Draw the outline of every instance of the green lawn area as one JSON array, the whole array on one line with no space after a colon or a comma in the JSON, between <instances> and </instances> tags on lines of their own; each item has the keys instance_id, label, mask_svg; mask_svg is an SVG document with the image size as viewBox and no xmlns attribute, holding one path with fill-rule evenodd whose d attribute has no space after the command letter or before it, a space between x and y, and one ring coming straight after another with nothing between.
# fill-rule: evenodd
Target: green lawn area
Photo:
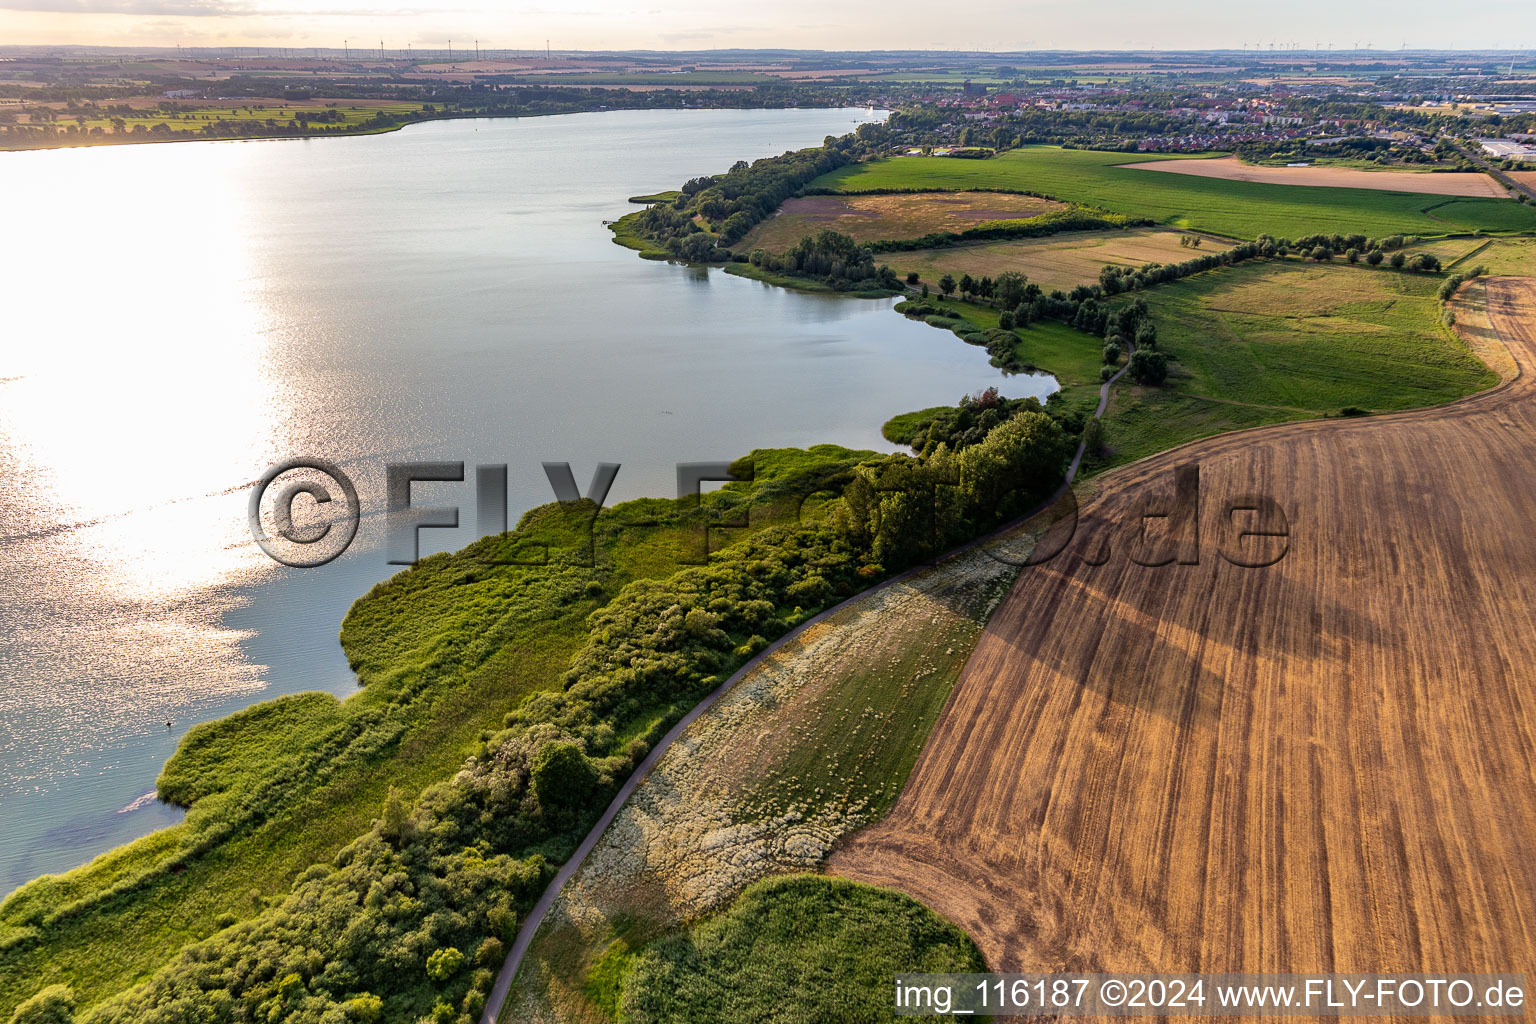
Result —
<instances>
[{"instance_id":1,"label":"green lawn area","mask_svg":"<svg viewBox=\"0 0 1536 1024\"><path fill-rule=\"evenodd\" d=\"M1412 234L1437 235L1471 230L1536 231L1536 209L1512 200L1475 198L1466 199L1424 194L1231 181L1124 168L1115 165L1148 160L1148 155L1031 146L978 161L925 156L886 158L838 169L815 180L810 187L852 192L888 189L987 189L1028 191L1125 214L1149 216L1167 224L1245 239L1264 233L1293 237L1316 233Z\"/></svg>"},{"instance_id":2,"label":"green lawn area","mask_svg":"<svg viewBox=\"0 0 1536 1024\"><path fill-rule=\"evenodd\" d=\"M1123 384L1116 388L1106 415L1106 439L1114 454L1094 468L1124 463L1189 440L1248 426L1335 414L1348 405L1378 412L1440 404L1494 385L1496 378L1441 321L1436 291L1441 277L1334 265L1265 261L1208 273L1145 292L1159 333L1159 347L1173 358L1168 384L1156 389Z\"/></svg>"}]
</instances>

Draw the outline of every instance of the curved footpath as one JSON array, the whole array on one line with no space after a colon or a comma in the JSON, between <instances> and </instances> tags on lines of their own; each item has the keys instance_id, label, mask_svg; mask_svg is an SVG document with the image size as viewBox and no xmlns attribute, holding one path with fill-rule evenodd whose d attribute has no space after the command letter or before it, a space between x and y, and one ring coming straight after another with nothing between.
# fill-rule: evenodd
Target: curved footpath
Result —
<instances>
[{"instance_id":1,"label":"curved footpath","mask_svg":"<svg viewBox=\"0 0 1536 1024\"><path fill-rule=\"evenodd\" d=\"M674 725L661 739L619 789L612 801L570 858L564 864L523 921L489 995L480 1024L496 1024L523 959L538 930L556 900L628 800L676 740L738 682L759 668L772 654L810 628L881 589L892 586L927 568L919 565L856 594L810 618L771 643L740 668ZM1084 455L1084 445L1080 443L1060 488L1040 508L985 535L942 555L939 561L945 561L1010 532L1056 502L1070 488ZM1111 387L1125 374L1128 364L1101 386L1094 418L1101 418L1107 406Z\"/></svg>"},{"instance_id":2,"label":"curved footpath","mask_svg":"<svg viewBox=\"0 0 1536 1024\"><path fill-rule=\"evenodd\" d=\"M1281 424L1195 442L1106 475L1069 551L1022 574L987 626L892 812L833 851L828 871L906 892L966 929L996 971L1513 971L1536 957L1536 540L1536 280L1494 277L1485 283L1491 325L1514 359L1512 381L1450 405L1389 415ZM1199 464L1200 509L1198 563L1142 567L1126 556L1148 496L1168 493L1176 466ZM1288 552L1268 568L1241 568L1218 553L1234 531L1222 518L1222 499L1255 491L1277 500L1289 520Z\"/></svg>"}]
</instances>

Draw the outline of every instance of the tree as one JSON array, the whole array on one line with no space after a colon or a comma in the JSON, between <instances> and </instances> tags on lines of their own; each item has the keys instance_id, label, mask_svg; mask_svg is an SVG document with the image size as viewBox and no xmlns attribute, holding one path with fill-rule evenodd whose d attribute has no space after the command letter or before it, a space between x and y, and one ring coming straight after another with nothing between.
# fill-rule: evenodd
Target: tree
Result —
<instances>
[{"instance_id":1,"label":"tree","mask_svg":"<svg viewBox=\"0 0 1536 1024\"><path fill-rule=\"evenodd\" d=\"M966 297L976 291L977 285L975 280L967 273L964 273L959 280L959 288L962 298Z\"/></svg>"},{"instance_id":2,"label":"tree","mask_svg":"<svg viewBox=\"0 0 1536 1024\"><path fill-rule=\"evenodd\" d=\"M381 832L386 838L399 843L408 838L412 832L409 817L410 810L402 792L395 787L390 786L387 793L381 824Z\"/></svg>"},{"instance_id":3,"label":"tree","mask_svg":"<svg viewBox=\"0 0 1536 1024\"><path fill-rule=\"evenodd\" d=\"M1166 356L1160 352L1139 348L1132 356L1129 363L1129 373L1133 380L1139 384L1154 386L1162 384L1166 379L1168 370Z\"/></svg>"},{"instance_id":4,"label":"tree","mask_svg":"<svg viewBox=\"0 0 1536 1024\"><path fill-rule=\"evenodd\" d=\"M989 431L982 442L963 449L954 457L960 468L960 490L972 515L978 522L1015 512L1025 511L1031 502L1045 496L1060 479L1072 446L1058 423L1043 412L1026 412L1018 414Z\"/></svg>"},{"instance_id":5,"label":"tree","mask_svg":"<svg viewBox=\"0 0 1536 1024\"><path fill-rule=\"evenodd\" d=\"M1027 278L1024 274L1014 271L1006 271L998 275L994 282L994 291L1001 307L1010 310L1014 309L1024 300L1024 293L1027 286Z\"/></svg>"},{"instance_id":6,"label":"tree","mask_svg":"<svg viewBox=\"0 0 1536 1024\"><path fill-rule=\"evenodd\" d=\"M1331 260L1333 253L1330 247L1319 245L1313 248L1309 254L1313 260L1321 262Z\"/></svg>"},{"instance_id":7,"label":"tree","mask_svg":"<svg viewBox=\"0 0 1536 1024\"><path fill-rule=\"evenodd\" d=\"M906 282L910 285L915 285L919 283L920 277L919 272L915 271L909 271L906 276Z\"/></svg>"},{"instance_id":8,"label":"tree","mask_svg":"<svg viewBox=\"0 0 1536 1024\"><path fill-rule=\"evenodd\" d=\"M754 223L753 218L743 211L738 211L727 217L721 225L720 233L721 241L728 245L732 244L737 241L751 229Z\"/></svg>"},{"instance_id":9,"label":"tree","mask_svg":"<svg viewBox=\"0 0 1536 1024\"><path fill-rule=\"evenodd\" d=\"M1399 250L1392 253L1389 262L1393 269L1401 269L1404 265L1406 261L1405 255Z\"/></svg>"},{"instance_id":10,"label":"tree","mask_svg":"<svg viewBox=\"0 0 1536 1024\"><path fill-rule=\"evenodd\" d=\"M534 792L542 808L549 810L582 806L596 787L598 780L595 772L580 748L570 743L551 743L542 748L533 761L531 774Z\"/></svg>"},{"instance_id":11,"label":"tree","mask_svg":"<svg viewBox=\"0 0 1536 1024\"><path fill-rule=\"evenodd\" d=\"M1102 355L1104 363L1110 365L1117 364L1121 356L1122 352L1121 346L1112 341L1103 347Z\"/></svg>"},{"instance_id":12,"label":"tree","mask_svg":"<svg viewBox=\"0 0 1536 1024\"><path fill-rule=\"evenodd\" d=\"M1104 449L1103 421L1096 417L1089 420L1084 429L1083 440L1085 454L1092 456L1100 454Z\"/></svg>"},{"instance_id":13,"label":"tree","mask_svg":"<svg viewBox=\"0 0 1536 1024\"><path fill-rule=\"evenodd\" d=\"M463 964L464 957L461 951L454 947L439 948L428 957L426 968L429 978L438 982L446 981L455 975Z\"/></svg>"},{"instance_id":14,"label":"tree","mask_svg":"<svg viewBox=\"0 0 1536 1024\"><path fill-rule=\"evenodd\" d=\"M940 279L939 284L939 288L945 297L949 297L955 290L956 286L956 282L952 275L946 272Z\"/></svg>"},{"instance_id":15,"label":"tree","mask_svg":"<svg viewBox=\"0 0 1536 1024\"><path fill-rule=\"evenodd\" d=\"M1365 259L1370 266L1377 266L1384 260L1384 253L1378 248L1374 248L1366 254Z\"/></svg>"}]
</instances>

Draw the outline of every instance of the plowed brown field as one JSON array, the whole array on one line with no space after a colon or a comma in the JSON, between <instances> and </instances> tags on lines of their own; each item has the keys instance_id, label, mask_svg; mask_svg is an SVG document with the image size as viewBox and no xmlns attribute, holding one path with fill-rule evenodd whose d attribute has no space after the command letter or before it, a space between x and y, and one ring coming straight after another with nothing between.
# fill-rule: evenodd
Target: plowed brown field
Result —
<instances>
[{"instance_id":1,"label":"plowed brown field","mask_svg":"<svg viewBox=\"0 0 1536 1024\"><path fill-rule=\"evenodd\" d=\"M844 843L830 858L830 871L906 891L965 928L997 970L1370 971L1522 971L1536 963L1536 401L1536 281L1507 278L1487 282L1488 320L1520 368L1513 383L1449 406L1388 416L1288 424L1198 442L1107 476L1066 552L1025 572L988 625L892 814ZM1127 559L1129 540L1112 525L1170 486L1174 466L1199 463L1201 506L1198 564L1138 565ZM1290 523L1289 553L1269 568L1238 568L1217 552L1232 530L1220 522L1223 498L1260 491L1278 500ZM1097 567L1083 559L1109 540L1110 559Z\"/></svg>"}]
</instances>

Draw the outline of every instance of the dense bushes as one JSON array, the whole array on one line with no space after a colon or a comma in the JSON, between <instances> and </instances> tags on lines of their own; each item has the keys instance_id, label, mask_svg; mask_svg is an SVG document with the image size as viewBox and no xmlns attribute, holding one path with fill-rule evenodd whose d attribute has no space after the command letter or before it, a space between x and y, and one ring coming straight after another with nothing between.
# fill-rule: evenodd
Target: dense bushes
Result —
<instances>
[{"instance_id":1,"label":"dense bushes","mask_svg":"<svg viewBox=\"0 0 1536 1024\"><path fill-rule=\"evenodd\" d=\"M875 1021L891 1017L890 988L894 975L912 972L984 972L984 960L964 933L909 897L896 892L818 875L767 879L748 888L726 913L687 932L652 944L638 956L623 984L620 1012L626 1024L742 1024L765 1021Z\"/></svg>"},{"instance_id":2,"label":"dense bushes","mask_svg":"<svg viewBox=\"0 0 1536 1024\"><path fill-rule=\"evenodd\" d=\"M74 999L72 991L66 986L57 984L46 987L19 1005L10 1018L10 1024L70 1024L74 1019Z\"/></svg>"},{"instance_id":3,"label":"dense bushes","mask_svg":"<svg viewBox=\"0 0 1536 1024\"><path fill-rule=\"evenodd\" d=\"M1166 380L1168 371L1167 360L1163 353L1145 349L1140 349L1133 353L1128 365L1128 373L1137 384L1158 386Z\"/></svg>"},{"instance_id":4,"label":"dense bushes","mask_svg":"<svg viewBox=\"0 0 1536 1024\"><path fill-rule=\"evenodd\" d=\"M875 265L869 247L861 246L850 236L825 228L814 237L805 237L791 249L781 255L774 255L758 248L750 254L749 262L770 272L802 277L825 282L840 291L854 289L899 291L903 285L888 265Z\"/></svg>"},{"instance_id":5,"label":"dense bushes","mask_svg":"<svg viewBox=\"0 0 1536 1024\"><path fill-rule=\"evenodd\" d=\"M1486 275L1487 270L1486 266L1478 265L1465 274L1454 274L1444 280L1436 293L1441 302L1447 302L1464 282Z\"/></svg>"},{"instance_id":6,"label":"dense bushes","mask_svg":"<svg viewBox=\"0 0 1536 1024\"><path fill-rule=\"evenodd\" d=\"M373 827L334 857L305 871L281 903L186 949L144 983L95 1007L85 1018L94 1024L249 1021L331 1024L347 1020L471 1022L483 1006L497 958L553 872L660 734L755 651L826 605L905 565L923 559L1049 492L1060 479L1071 444L1059 423L1026 409L956 453L943 444L926 460L897 455L857 465L804 453L809 467L771 478L763 488L776 498L831 490L845 494L827 517L764 528L715 555L708 564L630 583L588 618L586 635L558 690L530 694L452 779L427 789L412 807L393 789ZM467 582L498 573L482 548L486 541L457 556L430 559L375 591L352 628L379 632L380 646L362 656L361 671L381 672L393 657L409 653L436 591L418 585L424 580ZM466 652L521 641L519 634L486 636L461 628L432 634L433 659L462 659ZM523 578L563 577L568 571L553 563ZM409 626L391 641L388 622Z\"/></svg>"},{"instance_id":7,"label":"dense bushes","mask_svg":"<svg viewBox=\"0 0 1536 1024\"><path fill-rule=\"evenodd\" d=\"M1054 404L1048 409L1033 397L1012 399L1001 396L997 388L993 387L961 398L956 406L935 408L894 418L885 425L884 436L893 443L907 445L917 452L930 454L943 444L953 451L959 451L981 442L993 428L1021 413L1047 411L1070 433L1076 433L1082 429L1081 413L1069 414L1057 409Z\"/></svg>"}]
</instances>

